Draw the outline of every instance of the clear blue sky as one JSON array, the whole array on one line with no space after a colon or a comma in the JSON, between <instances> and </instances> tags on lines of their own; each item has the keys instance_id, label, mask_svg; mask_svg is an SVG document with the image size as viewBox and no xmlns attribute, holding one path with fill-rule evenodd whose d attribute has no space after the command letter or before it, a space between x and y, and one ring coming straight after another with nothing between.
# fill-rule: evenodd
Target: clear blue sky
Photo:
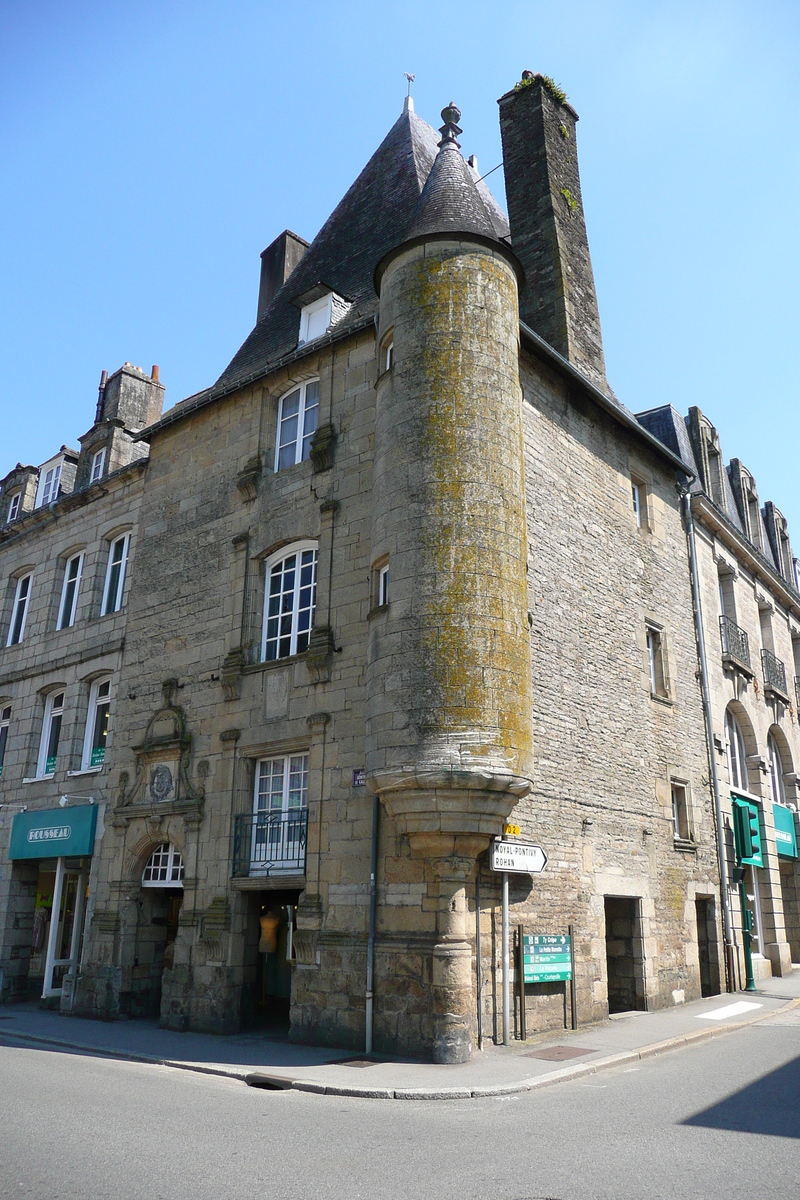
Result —
<instances>
[{"instance_id":1,"label":"clear blue sky","mask_svg":"<svg viewBox=\"0 0 800 1200\"><path fill-rule=\"evenodd\" d=\"M169 405L213 382L250 330L255 316L260 251L286 226L310 240L394 121L402 106L404 69L415 73L416 110L433 125L450 98L462 108L463 148L486 171L501 160L496 100L529 68L555 76L582 117L578 131L583 190L610 380L618 395L633 411L672 401L683 413L695 403L720 427L724 457L740 457L756 477L762 502L772 498L786 516L800 551L797 348L800 311L799 163L800 7L796 0L702 0L523 2L404 3L138 0L6 0L0 8L0 477L18 460L36 465L91 426L101 368L159 363ZM489 180L502 201L502 171Z\"/></svg>"}]
</instances>

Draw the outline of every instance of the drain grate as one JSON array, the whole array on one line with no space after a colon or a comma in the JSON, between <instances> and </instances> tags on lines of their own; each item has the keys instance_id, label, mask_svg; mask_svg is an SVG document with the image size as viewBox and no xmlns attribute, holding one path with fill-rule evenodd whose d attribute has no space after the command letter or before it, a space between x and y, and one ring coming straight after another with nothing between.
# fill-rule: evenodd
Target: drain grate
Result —
<instances>
[{"instance_id":1,"label":"drain grate","mask_svg":"<svg viewBox=\"0 0 800 1200\"><path fill-rule=\"evenodd\" d=\"M595 1050L563 1045L555 1045L557 1046L544 1047L538 1050L528 1052L523 1056L536 1058L549 1061L563 1061L589 1054L594 1053Z\"/></svg>"},{"instance_id":2,"label":"drain grate","mask_svg":"<svg viewBox=\"0 0 800 1200\"><path fill-rule=\"evenodd\" d=\"M369 1059L345 1059L343 1060L338 1060L334 1063L329 1065L334 1065L359 1068L364 1068L376 1065L378 1065L378 1061Z\"/></svg>"}]
</instances>

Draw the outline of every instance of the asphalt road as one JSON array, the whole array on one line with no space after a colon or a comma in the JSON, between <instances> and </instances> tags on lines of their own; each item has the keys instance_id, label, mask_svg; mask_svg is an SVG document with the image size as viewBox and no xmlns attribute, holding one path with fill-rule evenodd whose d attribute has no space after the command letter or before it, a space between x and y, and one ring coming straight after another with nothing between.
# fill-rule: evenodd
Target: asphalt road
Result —
<instances>
[{"instance_id":1,"label":"asphalt road","mask_svg":"<svg viewBox=\"0 0 800 1200\"><path fill-rule=\"evenodd\" d=\"M250 1089L239 1082L172 1069L14 1045L0 1037L0 1197L4 1200L234 1200L267 1197L282 1200L434 1197L438 1200L657 1200L661 1198L795 1200L800 1186L800 1009L769 1022L700 1045L578 1081L503 1099L459 1101L369 1101Z\"/></svg>"}]
</instances>

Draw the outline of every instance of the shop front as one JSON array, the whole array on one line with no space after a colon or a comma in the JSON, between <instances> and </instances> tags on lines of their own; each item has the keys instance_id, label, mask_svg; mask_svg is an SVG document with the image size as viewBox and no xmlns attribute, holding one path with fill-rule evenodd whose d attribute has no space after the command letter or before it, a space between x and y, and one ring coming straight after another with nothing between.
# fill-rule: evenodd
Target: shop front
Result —
<instances>
[{"instance_id":1,"label":"shop front","mask_svg":"<svg viewBox=\"0 0 800 1200\"><path fill-rule=\"evenodd\" d=\"M9 853L13 876L17 880L20 908L16 915L18 925L28 932L28 945L19 949L27 952L27 985L17 990L18 995L38 995L45 1001L54 1002L73 986L81 956L90 868L97 821L97 807L89 805L17 813L12 824Z\"/></svg>"},{"instance_id":2,"label":"shop front","mask_svg":"<svg viewBox=\"0 0 800 1200\"><path fill-rule=\"evenodd\" d=\"M773 809L776 848L778 859L786 938L790 948L792 963L800 963L800 862L796 829L797 817L794 809L787 805L775 803Z\"/></svg>"}]
</instances>

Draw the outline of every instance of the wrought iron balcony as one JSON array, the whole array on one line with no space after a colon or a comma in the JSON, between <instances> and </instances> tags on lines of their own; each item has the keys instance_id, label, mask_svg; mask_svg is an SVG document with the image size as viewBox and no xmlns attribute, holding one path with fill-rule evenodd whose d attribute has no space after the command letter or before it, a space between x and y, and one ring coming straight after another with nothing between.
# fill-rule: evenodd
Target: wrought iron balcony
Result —
<instances>
[{"instance_id":1,"label":"wrought iron balcony","mask_svg":"<svg viewBox=\"0 0 800 1200\"><path fill-rule=\"evenodd\" d=\"M785 668L783 662L767 649L762 649L761 656L765 691L772 691L788 702L789 700Z\"/></svg>"},{"instance_id":2,"label":"wrought iron balcony","mask_svg":"<svg viewBox=\"0 0 800 1200\"><path fill-rule=\"evenodd\" d=\"M722 615L719 619L723 658L729 659L751 671L748 634L726 616Z\"/></svg>"},{"instance_id":3,"label":"wrought iron balcony","mask_svg":"<svg viewBox=\"0 0 800 1200\"><path fill-rule=\"evenodd\" d=\"M307 809L296 808L283 811L236 815L234 819L233 858L232 877L302 875L305 871L308 814Z\"/></svg>"}]
</instances>

